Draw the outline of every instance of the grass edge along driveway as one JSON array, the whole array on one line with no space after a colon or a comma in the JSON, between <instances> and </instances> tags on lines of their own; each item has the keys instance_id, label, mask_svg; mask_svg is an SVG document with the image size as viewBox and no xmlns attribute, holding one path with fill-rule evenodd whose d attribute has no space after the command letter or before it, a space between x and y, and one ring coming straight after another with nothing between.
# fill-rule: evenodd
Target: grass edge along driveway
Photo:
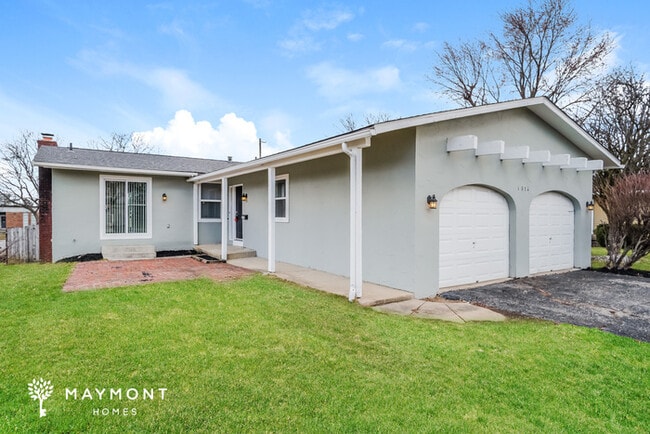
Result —
<instances>
[{"instance_id":1,"label":"grass edge along driveway","mask_svg":"<svg viewBox=\"0 0 650 434\"><path fill-rule=\"evenodd\" d=\"M60 291L71 265L42 265L0 266L0 374L0 432L288 432L643 432L650 424L647 408L650 397L650 345L591 329L532 320L459 324L380 314L340 298L260 275L221 284L207 279L65 294ZM165 398L144 400L80 398L84 389L124 389L166 388ZM41 377L52 382L55 391L43 404L48 416L38 418L39 402L30 398L26 384ZM65 398L65 388L78 388L79 399Z\"/></svg>"}]
</instances>

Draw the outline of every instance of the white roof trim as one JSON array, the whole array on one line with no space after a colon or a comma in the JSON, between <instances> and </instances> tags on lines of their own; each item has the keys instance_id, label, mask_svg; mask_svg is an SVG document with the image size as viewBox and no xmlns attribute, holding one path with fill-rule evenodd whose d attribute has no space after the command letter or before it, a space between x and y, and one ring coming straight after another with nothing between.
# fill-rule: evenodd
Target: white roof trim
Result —
<instances>
[{"instance_id":1,"label":"white roof trim","mask_svg":"<svg viewBox=\"0 0 650 434\"><path fill-rule=\"evenodd\" d=\"M350 147L359 146L367 147L368 143L365 139L370 138L374 133L373 127L367 127L362 129L300 147L229 167L213 172L196 176L188 180L191 182L208 182L225 177L247 174L271 167L277 167L337 154L342 152L342 143L346 142ZM364 142L357 144L351 143L360 140Z\"/></svg>"},{"instance_id":2,"label":"white roof trim","mask_svg":"<svg viewBox=\"0 0 650 434\"><path fill-rule=\"evenodd\" d=\"M476 107L464 108L442 112L389 121L374 125L377 134L434 123L521 108L527 108L555 129L593 159L602 159L605 163L604 168L623 168L617 158L604 148L584 130L562 111L545 97L538 97L528 99L497 103Z\"/></svg>"},{"instance_id":3,"label":"white roof trim","mask_svg":"<svg viewBox=\"0 0 650 434\"><path fill-rule=\"evenodd\" d=\"M394 120L375 124L365 128L279 153L191 178L189 182L207 182L223 178L255 172L270 167L275 167L313 159L342 152L341 143L345 142L349 144L354 141L368 138L374 135L446 121L522 108L528 109L565 137L592 159L604 161L604 168L622 168L620 162L568 116L545 97L532 98L492 104L476 107L464 108Z\"/></svg>"},{"instance_id":4,"label":"white roof trim","mask_svg":"<svg viewBox=\"0 0 650 434\"><path fill-rule=\"evenodd\" d=\"M170 176L177 177L192 177L198 174L195 172L182 172L158 170L130 169L115 167L96 166L78 165L55 163L34 162L35 166L53 169L73 170L109 173L134 174Z\"/></svg>"}]
</instances>

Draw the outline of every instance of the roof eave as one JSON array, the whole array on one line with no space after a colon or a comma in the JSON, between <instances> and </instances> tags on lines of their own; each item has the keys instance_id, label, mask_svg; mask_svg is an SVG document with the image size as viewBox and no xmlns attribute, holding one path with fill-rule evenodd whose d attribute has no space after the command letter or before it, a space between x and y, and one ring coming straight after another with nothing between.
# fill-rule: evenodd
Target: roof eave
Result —
<instances>
[{"instance_id":1,"label":"roof eave","mask_svg":"<svg viewBox=\"0 0 650 434\"><path fill-rule=\"evenodd\" d=\"M33 161L34 165L40 167L53 169L68 170L86 171L108 173L137 174L140 175L149 175L166 176L190 178L198 175L198 172L166 171L162 170L138 169L129 168L109 167L99 166L77 165L58 163L52 163Z\"/></svg>"},{"instance_id":2,"label":"roof eave","mask_svg":"<svg viewBox=\"0 0 650 434\"><path fill-rule=\"evenodd\" d=\"M343 152L341 145L343 143L350 143L368 138L375 134L374 128L371 126L365 128L310 144L240 164L190 178L187 182L208 182L226 177L237 176L255 172L272 167L287 165L332 155L338 154Z\"/></svg>"},{"instance_id":3,"label":"roof eave","mask_svg":"<svg viewBox=\"0 0 650 434\"><path fill-rule=\"evenodd\" d=\"M545 97L535 97L537 98L524 99L447 111L384 122L374 126L377 134L439 122L521 108L525 108L531 111L550 125L572 142L593 159L603 159L605 169L619 169L623 167L618 159L610 153L573 120Z\"/></svg>"}]
</instances>

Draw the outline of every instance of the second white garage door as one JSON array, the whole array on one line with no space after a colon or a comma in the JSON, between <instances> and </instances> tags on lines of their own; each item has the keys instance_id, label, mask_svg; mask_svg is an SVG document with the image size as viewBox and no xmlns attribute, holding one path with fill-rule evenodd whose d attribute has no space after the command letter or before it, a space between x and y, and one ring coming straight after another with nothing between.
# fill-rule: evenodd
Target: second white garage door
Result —
<instances>
[{"instance_id":1,"label":"second white garage door","mask_svg":"<svg viewBox=\"0 0 650 434\"><path fill-rule=\"evenodd\" d=\"M509 210L507 202L503 196L493 190L476 186L467 186L452 190L444 196L440 203L439 260L439 284L440 288L509 277Z\"/></svg>"},{"instance_id":2,"label":"second white garage door","mask_svg":"<svg viewBox=\"0 0 650 434\"><path fill-rule=\"evenodd\" d=\"M530 222L529 231L530 235L529 248L529 270L530 274L572 268L574 264L574 207L572 202L562 194L550 192L539 195L531 202L530 211Z\"/></svg>"}]
</instances>

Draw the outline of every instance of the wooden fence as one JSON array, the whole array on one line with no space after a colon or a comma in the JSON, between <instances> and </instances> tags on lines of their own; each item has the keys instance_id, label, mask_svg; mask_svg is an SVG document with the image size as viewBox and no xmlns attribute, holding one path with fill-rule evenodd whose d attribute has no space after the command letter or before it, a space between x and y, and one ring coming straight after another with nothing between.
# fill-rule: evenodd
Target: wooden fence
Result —
<instances>
[{"instance_id":1,"label":"wooden fence","mask_svg":"<svg viewBox=\"0 0 650 434\"><path fill-rule=\"evenodd\" d=\"M35 224L21 228L11 228L7 229L5 256L7 262L35 262L39 261L39 227Z\"/></svg>"}]
</instances>

